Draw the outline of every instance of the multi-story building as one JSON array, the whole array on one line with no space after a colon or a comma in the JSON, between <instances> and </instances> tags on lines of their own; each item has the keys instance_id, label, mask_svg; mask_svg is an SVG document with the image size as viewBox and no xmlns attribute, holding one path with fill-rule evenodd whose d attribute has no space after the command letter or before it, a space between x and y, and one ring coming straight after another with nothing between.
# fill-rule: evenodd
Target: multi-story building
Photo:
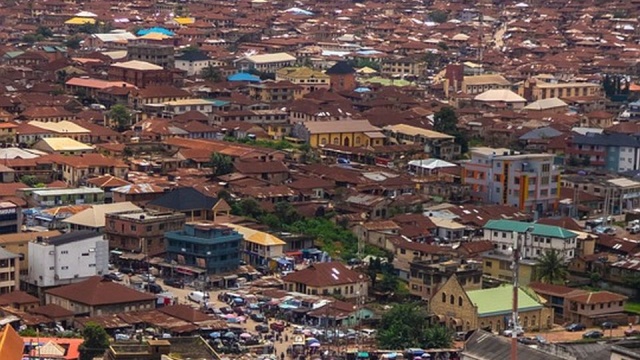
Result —
<instances>
[{"instance_id":1,"label":"multi-story building","mask_svg":"<svg viewBox=\"0 0 640 360\"><path fill-rule=\"evenodd\" d=\"M105 230L104 228L105 237L109 242L110 248L130 252L140 253L150 257L156 256L162 254L166 251L164 238L165 232L182 230L185 222L185 217L184 213L131 211L124 213L106 213Z\"/></svg>"},{"instance_id":2,"label":"multi-story building","mask_svg":"<svg viewBox=\"0 0 640 360\"><path fill-rule=\"evenodd\" d=\"M17 205L12 202L6 201L0 201L0 234L10 234L17 233L22 231L22 220L23 218L21 209Z\"/></svg>"},{"instance_id":3,"label":"multi-story building","mask_svg":"<svg viewBox=\"0 0 640 360\"><path fill-rule=\"evenodd\" d=\"M202 71L202 70L213 64L214 60L209 57L206 53L199 51L188 51L190 52L185 52L181 55L175 58L175 65L176 69L182 70L186 72L188 76L199 75Z\"/></svg>"},{"instance_id":4,"label":"multi-story building","mask_svg":"<svg viewBox=\"0 0 640 360\"><path fill-rule=\"evenodd\" d=\"M504 251L491 251L482 255L482 270L483 276L493 281L500 283L509 283L513 281L513 271L511 267L513 262L513 255L506 255ZM518 274L519 284L526 287L528 284L537 280L537 272L538 262L535 260L525 259L521 259L519 263Z\"/></svg>"},{"instance_id":5,"label":"multi-story building","mask_svg":"<svg viewBox=\"0 0 640 360\"><path fill-rule=\"evenodd\" d=\"M8 251L0 247L0 295L9 293L20 290L20 255Z\"/></svg>"},{"instance_id":6,"label":"multi-story building","mask_svg":"<svg viewBox=\"0 0 640 360\"><path fill-rule=\"evenodd\" d=\"M301 98L304 94L302 86L293 83L289 81L271 81L267 80L258 84L253 84L249 85L250 97L259 101L271 104L284 103L288 103L294 100Z\"/></svg>"},{"instance_id":7,"label":"multi-story building","mask_svg":"<svg viewBox=\"0 0 640 360\"><path fill-rule=\"evenodd\" d=\"M466 94L473 95L477 95L489 90L498 89L512 90L512 84L505 78L501 75L497 74L482 74L484 75L464 76L463 79L460 90Z\"/></svg>"},{"instance_id":8,"label":"multi-story building","mask_svg":"<svg viewBox=\"0 0 640 360\"><path fill-rule=\"evenodd\" d=\"M34 207L50 207L68 205L93 204L100 204L104 203L104 193L103 189L84 187L78 188L65 188L61 189L57 188L43 189L39 188L29 189L21 189L21 191L24 194L28 204Z\"/></svg>"},{"instance_id":9,"label":"multi-story building","mask_svg":"<svg viewBox=\"0 0 640 360\"><path fill-rule=\"evenodd\" d=\"M569 100L584 97L596 97L601 95L602 85L589 82L546 82L538 78L534 78L524 81L520 86L519 91L519 95L524 97L529 101L533 101L551 98L560 98L565 100Z\"/></svg>"},{"instance_id":10,"label":"multi-story building","mask_svg":"<svg viewBox=\"0 0 640 360\"><path fill-rule=\"evenodd\" d=\"M471 159L463 164L463 183L471 186L471 195L473 199L486 203L499 204L517 207L523 211L543 213L554 209L559 199L559 189L560 171L554 164L554 156L549 154L518 154L511 150L503 148L498 149L483 147L471 149Z\"/></svg>"},{"instance_id":11,"label":"multi-story building","mask_svg":"<svg viewBox=\"0 0 640 360\"><path fill-rule=\"evenodd\" d=\"M108 75L109 81L123 81L134 85L138 87L145 87L149 85L170 85L173 81L173 75L171 71L167 71L161 66L144 61L134 60L130 60L132 61L113 63L109 68Z\"/></svg>"},{"instance_id":12,"label":"multi-story building","mask_svg":"<svg viewBox=\"0 0 640 360\"><path fill-rule=\"evenodd\" d=\"M601 176L588 174L590 175L568 175L562 177L561 184L563 188L569 188L606 199L603 205L603 210L609 214L621 214L624 210L633 209L640 207L640 182L630 179L622 177Z\"/></svg>"},{"instance_id":13,"label":"multi-story building","mask_svg":"<svg viewBox=\"0 0 640 360\"><path fill-rule=\"evenodd\" d=\"M482 288L482 268L478 262L461 263L456 261L450 261L438 263L419 261L410 262L409 287L409 291L411 295L418 297L424 301L429 301L437 289L441 286L454 274L462 286L465 290L476 290Z\"/></svg>"},{"instance_id":14,"label":"multi-story building","mask_svg":"<svg viewBox=\"0 0 640 360\"><path fill-rule=\"evenodd\" d=\"M283 256L284 256L284 249L286 242L271 234L246 227L233 224L225 224L232 228L242 235L243 239L241 247L242 255L242 259L247 263L254 266L264 266L268 265L270 260L274 260Z\"/></svg>"},{"instance_id":15,"label":"multi-story building","mask_svg":"<svg viewBox=\"0 0 640 360\"><path fill-rule=\"evenodd\" d=\"M302 95L318 90L324 89L328 90L330 87L330 77L322 72L308 67L288 67L277 70L276 75L276 81L287 81L299 86L302 90Z\"/></svg>"},{"instance_id":16,"label":"multi-story building","mask_svg":"<svg viewBox=\"0 0 640 360\"><path fill-rule=\"evenodd\" d=\"M294 65L296 61L296 57L286 53L274 53L270 54L263 54L247 56L235 61L237 69L242 72L246 72L252 70L254 70L266 73L274 73L279 69L286 67L290 67Z\"/></svg>"},{"instance_id":17,"label":"multi-story building","mask_svg":"<svg viewBox=\"0 0 640 360\"><path fill-rule=\"evenodd\" d=\"M386 76L407 77L420 77L424 74L427 67L426 63L418 58L401 56L398 56L389 58L382 61L381 74Z\"/></svg>"},{"instance_id":18,"label":"multi-story building","mask_svg":"<svg viewBox=\"0 0 640 360\"><path fill-rule=\"evenodd\" d=\"M175 262L179 265L184 265L198 269L209 275L232 272L238 268L240 260L240 249L243 238L241 234L230 227L220 225L207 221L186 223L182 230L166 232L166 257L168 262Z\"/></svg>"},{"instance_id":19,"label":"multi-story building","mask_svg":"<svg viewBox=\"0 0 640 360\"><path fill-rule=\"evenodd\" d=\"M574 133L570 139L566 148L567 160L571 161L572 158L579 161L587 166L602 168L614 172L618 172L634 170L640 170L640 139L634 135L617 133L588 133L585 135Z\"/></svg>"},{"instance_id":20,"label":"multi-story building","mask_svg":"<svg viewBox=\"0 0 640 360\"><path fill-rule=\"evenodd\" d=\"M7 251L17 254L20 258L19 269L21 276L27 276L29 267L28 244L31 242L35 241L39 238L43 239L45 238L57 236L61 234L58 230L52 230L54 231L32 232L24 232L0 235L0 246Z\"/></svg>"},{"instance_id":21,"label":"multi-story building","mask_svg":"<svg viewBox=\"0 0 640 360\"><path fill-rule=\"evenodd\" d=\"M307 122L295 124L293 128L293 135L309 143L312 148L317 148L328 144L349 147L382 146L386 137L380 130L380 128L371 125L368 120L344 120L341 121Z\"/></svg>"},{"instance_id":22,"label":"multi-story building","mask_svg":"<svg viewBox=\"0 0 640 360\"><path fill-rule=\"evenodd\" d=\"M389 125L384 127L384 133L388 136L395 139L401 144L420 144L424 145L424 151L432 157L447 160L452 160L460 156L461 152L461 146L455 143L455 139L453 136L435 131L404 124L397 124L395 125Z\"/></svg>"},{"instance_id":23,"label":"multi-story building","mask_svg":"<svg viewBox=\"0 0 640 360\"><path fill-rule=\"evenodd\" d=\"M174 56L175 51L172 43L163 41L131 40L127 44L127 56L128 60L142 61L154 64L162 67L165 69L173 69L175 65Z\"/></svg>"},{"instance_id":24,"label":"multi-story building","mask_svg":"<svg viewBox=\"0 0 640 360\"><path fill-rule=\"evenodd\" d=\"M518 237L521 256L525 259L539 259L547 250L555 250L559 252L565 262L571 260L576 254L578 234L558 226L545 225L536 223L528 223L510 220L489 220L485 225L483 229L483 240L488 240L492 242L495 248L497 253L509 254L514 244L515 240L514 236Z\"/></svg>"},{"instance_id":25,"label":"multi-story building","mask_svg":"<svg viewBox=\"0 0 640 360\"><path fill-rule=\"evenodd\" d=\"M310 295L338 295L348 299L355 299L368 293L368 283L364 275L348 268L340 262L332 262L314 263L305 269L291 273L283 277L284 287L285 291L292 291Z\"/></svg>"},{"instance_id":26,"label":"multi-story building","mask_svg":"<svg viewBox=\"0 0 640 360\"><path fill-rule=\"evenodd\" d=\"M108 241L103 236L92 231L76 231L49 238L42 238L28 244L29 268L29 273L26 281L32 289L40 289L83 281L93 276L106 274L108 270L109 248Z\"/></svg>"}]
</instances>

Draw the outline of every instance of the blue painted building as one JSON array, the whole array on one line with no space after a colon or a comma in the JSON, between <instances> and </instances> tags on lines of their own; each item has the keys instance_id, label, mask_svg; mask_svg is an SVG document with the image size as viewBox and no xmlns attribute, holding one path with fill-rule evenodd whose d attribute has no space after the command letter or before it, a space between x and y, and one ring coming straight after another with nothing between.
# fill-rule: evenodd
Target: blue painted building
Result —
<instances>
[{"instance_id":1,"label":"blue painted building","mask_svg":"<svg viewBox=\"0 0 640 360\"><path fill-rule=\"evenodd\" d=\"M215 224L211 222L194 222L185 224L183 230L167 232L165 237L167 252L167 262L177 264L177 268L185 266L201 270L208 275L226 273L234 271L238 268L240 259L240 247L243 237L240 233L229 227Z\"/></svg>"}]
</instances>

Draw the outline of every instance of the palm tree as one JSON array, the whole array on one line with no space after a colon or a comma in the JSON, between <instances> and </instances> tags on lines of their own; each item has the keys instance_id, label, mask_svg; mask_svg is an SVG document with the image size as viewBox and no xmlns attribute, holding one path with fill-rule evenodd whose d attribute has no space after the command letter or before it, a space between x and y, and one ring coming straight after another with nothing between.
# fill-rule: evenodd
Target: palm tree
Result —
<instances>
[{"instance_id":1,"label":"palm tree","mask_svg":"<svg viewBox=\"0 0 640 360\"><path fill-rule=\"evenodd\" d=\"M564 284L568 274L567 269L562 256L557 250L552 249L545 252L538 262L537 275L538 280L550 284Z\"/></svg>"}]
</instances>

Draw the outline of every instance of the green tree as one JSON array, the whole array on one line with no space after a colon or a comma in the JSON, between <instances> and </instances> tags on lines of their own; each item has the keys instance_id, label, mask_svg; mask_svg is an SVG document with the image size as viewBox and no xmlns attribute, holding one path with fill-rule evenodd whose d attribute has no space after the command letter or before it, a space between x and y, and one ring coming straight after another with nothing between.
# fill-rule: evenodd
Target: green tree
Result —
<instances>
[{"instance_id":1,"label":"green tree","mask_svg":"<svg viewBox=\"0 0 640 360\"><path fill-rule=\"evenodd\" d=\"M403 349L415 347L423 347L426 333L428 326L427 317L427 313L424 305L416 303L405 303L396 305L382 316L377 339L380 348L391 349Z\"/></svg>"},{"instance_id":2,"label":"green tree","mask_svg":"<svg viewBox=\"0 0 640 360\"><path fill-rule=\"evenodd\" d=\"M458 119L456 113L452 107L445 107L440 110L434 114L434 130L450 135L455 137L456 144L460 145L462 154L466 153L468 150L468 140L466 135L458 129Z\"/></svg>"},{"instance_id":3,"label":"green tree","mask_svg":"<svg viewBox=\"0 0 640 360\"><path fill-rule=\"evenodd\" d=\"M125 106L120 104L117 104L112 106L109 112L109 116L117 125L118 131L124 131L127 127L131 125L131 114L129 110Z\"/></svg>"},{"instance_id":4,"label":"green tree","mask_svg":"<svg viewBox=\"0 0 640 360\"><path fill-rule=\"evenodd\" d=\"M434 22L439 23L443 23L447 21L448 19L448 13L444 11L438 10L434 10L428 14L429 19Z\"/></svg>"},{"instance_id":5,"label":"green tree","mask_svg":"<svg viewBox=\"0 0 640 360\"><path fill-rule=\"evenodd\" d=\"M567 278L568 274L567 269L562 256L556 249L552 249L544 252L541 258L539 259L536 271L538 280L545 283L552 284L563 284Z\"/></svg>"},{"instance_id":6,"label":"green tree","mask_svg":"<svg viewBox=\"0 0 640 360\"><path fill-rule=\"evenodd\" d=\"M35 187L35 186L39 181L37 177L33 175L24 175L20 177L20 181L29 187Z\"/></svg>"},{"instance_id":7,"label":"green tree","mask_svg":"<svg viewBox=\"0 0 640 360\"><path fill-rule=\"evenodd\" d=\"M285 201L281 201L276 204L274 213L283 225L290 225L298 221L302 219L296 210L290 203Z\"/></svg>"},{"instance_id":8,"label":"green tree","mask_svg":"<svg viewBox=\"0 0 640 360\"><path fill-rule=\"evenodd\" d=\"M215 152L210 156L210 164L214 169L214 175L217 176L225 175L231 173L233 170L233 162L231 157Z\"/></svg>"},{"instance_id":9,"label":"green tree","mask_svg":"<svg viewBox=\"0 0 640 360\"><path fill-rule=\"evenodd\" d=\"M71 49L80 49L81 45L81 41L82 41L81 37L75 35L66 39L64 43L66 44L64 45Z\"/></svg>"},{"instance_id":10,"label":"green tree","mask_svg":"<svg viewBox=\"0 0 640 360\"><path fill-rule=\"evenodd\" d=\"M213 82L218 82L222 80L222 74L219 69L211 64L209 64L209 65L201 70L200 76L204 79Z\"/></svg>"},{"instance_id":11,"label":"green tree","mask_svg":"<svg viewBox=\"0 0 640 360\"><path fill-rule=\"evenodd\" d=\"M425 348L451 348L452 342L452 332L447 328L443 326L432 326L425 330L424 338Z\"/></svg>"},{"instance_id":12,"label":"green tree","mask_svg":"<svg viewBox=\"0 0 640 360\"><path fill-rule=\"evenodd\" d=\"M47 27L43 26L39 26L36 31L36 34L43 37L44 38L48 38L53 36L53 33L51 29Z\"/></svg>"},{"instance_id":13,"label":"green tree","mask_svg":"<svg viewBox=\"0 0 640 360\"><path fill-rule=\"evenodd\" d=\"M91 322L87 323L82 331L82 334L84 341L80 346L80 360L92 360L96 357L102 356L110 344L108 335L104 329L99 325Z\"/></svg>"},{"instance_id":14,"label":"green tree","mask_svg":"<svg viewBox=\"0 0 640 360\"><path fill-rule=\"evenodd\" d=\"M252 198L246 198L235 202L232 206L232 213L235 215L249 217L257 219L264 215L264 212L257 201Z\"/></svg>"}]
</instances>

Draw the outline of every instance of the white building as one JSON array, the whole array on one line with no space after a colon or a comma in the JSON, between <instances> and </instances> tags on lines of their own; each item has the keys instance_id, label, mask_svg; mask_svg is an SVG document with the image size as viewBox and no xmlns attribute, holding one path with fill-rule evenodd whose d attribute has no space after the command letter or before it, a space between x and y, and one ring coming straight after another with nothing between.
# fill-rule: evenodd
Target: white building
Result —
<instances>
[{"instance_id":1,"label":"white building","mask_svg":"<svg viewBox=\"0 0 640 360\"><path fill-rule=\"evenodd\" d=\"M203 52L195 51L189 51L175 58L175 68L182 70L186 72L188 76L191 76L200 74L202 70L213 64L213 60Z\"/></svg>"},{"instance_id":2,"label":"white building","mask_svg":"<svg viewBox=\"0 0 640 360\"><path fill-rule=\"evenodd\" d=\"M92 231L76 231L46 239L39 239L35 242L28 243L29 274L26 281L34 288L44 288L79 282L93 276L106 274L108 270L109 249L107 240L103 239L103 236Z\"/></svg>"},{"instance_id":3,"label":"white building","mask_svg":"<svg viewBox=\"0 0 640 360\"><path fill-rule=\"evenodd\" d=\"M559 252L566 263L576 255L577 241L578 234L560 227L556 226L522 222L510 220L490 220L485 224L483 240L488 240L492 242L497 252L506 254L510 254L514 244L514 235L518 236L521 255L524 259L537 259L544 255L546 251L553 249Z\"/></svg>"},{"instance_id":4,"label":"white building","mask_svg":"<svg viewBox=\"0 0 640 360\"><path fill-rule=\"evenodd\" d=\"M274 73L279 69L286 67L290 67L294 65L297 59L296 57L286 53L274 53L270 54L251 55L244 57L235 61L236 68L240 71L244 72L252 70L255 70L267 73Z\"/></svg>"}]
</instances>

